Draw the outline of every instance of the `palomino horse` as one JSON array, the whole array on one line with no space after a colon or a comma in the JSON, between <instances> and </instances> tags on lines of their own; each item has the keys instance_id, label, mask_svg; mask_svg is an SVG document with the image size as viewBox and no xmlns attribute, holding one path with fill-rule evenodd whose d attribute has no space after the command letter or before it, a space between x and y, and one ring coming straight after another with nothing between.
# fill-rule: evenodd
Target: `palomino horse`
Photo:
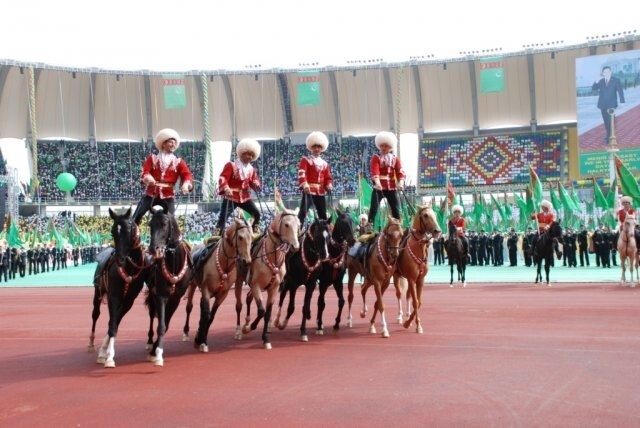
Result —
<instances>
[{"instance_id":1,"label":"palomino horse","mask_svg":"<svg viewBox=\"0 0 640 428\"><path fill-rule=\"evenodd\" d=\"M163 340L171 319L187 289L191 280L193 263L188 245L183 241L181 232L174 216L163 205L162 209L151 208L152 217L149 221L150 233L149 253L153 256L154 264L149 274L147 284L150 289L145 302L148 306L150 321L148 346L150 347L149 360L157 366L163 366ZM153 342L153 318L157 318L157 337Z\"/></svg>"},{"instance_id":2,"label":"palomino horse","mask_svg":"<svg viewBox=\"0 0 640 428\"><path fill-rule=\"evenodd\" d=\"M636 223L635 216L631 215L627 215L623 224L617 244L617 248L620 258L620 264L622 271L620 284L624 286L626 282L626 267L627 261L629 262L630 280L630 286L635 288L634 277L634 268L636 273L636 281L639 281L638 266L638 255L635 236L635 225Z\"/></svg>"},{"instance_id":3,"label":"palomino horse","mask_svg":"<svg viewBox=\"0 0 640 428\"><path fill-rule=\"evenodd\" d=\"M333 286L338 298L338 311L333 329L335 331L339 330L342 312L345 301L343 294L343 281L346 270L346 256L348 248L354 245L355 241L353 221L350 214L337 210L338 215L332 231L329 249L329 257L322 265L319 280L319 287L318 306L316 335L324 335L322 315L325 308L325 294L329 286Z\"/></svg>"},{"instance_id":4,"label":"palomino horse","mask_svg":"<svg viewBox=\"0 0 640 428\"><path fill-rule=\"evenodd\" d=\"M264 317L264 325L262 337L264 349L271 349L268 333L272 310L278 288L286 273L285 257L291 247L298 250L299 246L298 236L300 224L296 214L292 210L285 209L276 216L264 235L255 242L252 248L250 269L240 269L237 276L235 286L237 323L234 339L241 340L244 334L256 329L260 320ZM240 327L240 316L242 309L242 303L241 296L243 283L245 279L250 288L246 297L247 311L244 325ZM255 298L258 309L256 318L250 325L250 303ZM262 291L267 291L267 303L265 308L262 301Z\"/></svg>"},{"instance_id":5,"label":"palomino horse","mask_svg":"<svg viewBox=\"0 0 640 428\"><path fill-rule=\"evenodd\" d=\"M555 221L551 223L548 231L541 234L533 249L533 262L536 267L536 278L535 283L542 282L542 277L541 270L543 259L546 278L546 282L549 287L549 272L554 253L554 249L555 241L562 237L562 228L559 222Z\"/></svg>"},{"instance_id":6,"label":"palomino horse","mask_svg":"<svg viewBox=\"0 0 640 428\"><path fill-rule=\"evenodd\" d=\"M306 322L311 316L311 299L321 270L322 262L328 257L328 248L331 234L329 225L331 220L324 220L316 218L302 237L299 250L286 259L286 274L280 288L280 294L277 314L275 320L275 324L281 331L285 328L295 308L295 296L299 285L305 285L305 295L302 313L301 332L301 341L307 342ZM284 320L280 322L281 311L284 300L289 293L289 302Z\"/></svg>"},{"instance_id":7,"label":"palomino horse","mask_svg":"<svg viewBox=\"0 0 640 428\"><path fill-rule=\"evenodd\" d=\"M404 288L402 283L407 281L407 296L411 298L411 313L403 325L407 329L415 319L416 325L416 332L422 334L423 330L418 312L421 305L421 296L424 284L424 280L429 270L428 259L428 248L433 238L438 239L440 233L435 212L428 206L419 206L412 223L411 228L407 230L400 245L401 249L396 265L396 269L393 275L399 307L398 322L402 321L401 294L400 290Z\"/></svg>"},{"instance_id":8,"label":"palomino horse","mask_svg":"<svg viewBox=\"0 0 640 428\"><path fill-rule=\"evenodd\" d=\"M201 291L200 308L200 320L195 339L194 346L202 352L208 352L207 338L209 330L213 322L218 309L225 299L232 285L236 282L237 264L241 263L247 265L251 263L251 252L252 235L249 223L243 218L237 217L226 231L223 238L217 242L210 257L202 264L196 263L193 278L189 286L186 311L187 315L183 332L183 339L188 338L190 314L193 306L193 296L197 286ZM216 299L209 310L209 302L211 298ZM197 257L196 252L192 252L193 259Z\"/></svg>"},{"instance_id":9,"label":"palomino horse","mask_svg":"<svg viewBox=\"0 0 640 428\"><path fill-rule=\"evenodd\" d=\"M459 281L461 282L463 287L466 287L466 276L467 254L465 254L462 239L457 234L456 226L451 222L449 222L448 231L448 239L444 242L445 249L450 267L450 287L453 287L453 266L456 266Z\"/></svg>"},{"instance_id":10,"label":"palomino horse","mask_svg":"<svg viewBox=\"0 0 640 428\"><path fill-rule=\"evenodd\" d=\"M359 317L364 318L368 309L366 303L366 293L369 287L373 284L376 295L375 310L370 320L369 333L376 334L375 321L376 314L380 311L381 321L382 337L387 338L389 334L384 312L383 293L395 270L397 258L398 258L403 231L400 220L389 217L385 228L375 237L373 241L366 245L365 253L362 257L357 255L360 242L356 244L348 253L347 258L349 301L349 325L351 325L351 304L353 300L353 287L356 274L362 275L364 279L361 289L361 293L363 301L363 308Z\"/></svg>"},{"instance_id":11,"label":"palomino horse","mask_svg":"<svg viewBox=\"0 0 640 428\"><path fill-rule=\"evenodd\" d=\"M107 368L115 368L115 340L120 322L130 309L144 285L144 256L141 246L139 228L131 218L131 207L123 214L116 214L109 208L110 217L114 220L111 231L115 247L104 250L98 257L99 261L94 278L94 292L92 318L92 326L88 348L91 353L95 350L94 340L96 323L100 315L100 306L106 298L109 312L108 332L103 341L98 352L97 363L102 364Z\"/></svg>"}]
</instances>

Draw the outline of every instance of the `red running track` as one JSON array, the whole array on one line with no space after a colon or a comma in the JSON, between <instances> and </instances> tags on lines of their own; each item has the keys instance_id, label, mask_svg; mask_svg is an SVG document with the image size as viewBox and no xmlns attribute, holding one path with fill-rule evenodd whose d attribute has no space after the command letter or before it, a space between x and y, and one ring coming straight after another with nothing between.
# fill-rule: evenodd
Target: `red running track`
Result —
<instances>
[{"instance_id":1,"label":"red running track","mask_svg":"<svg viewBox=\"0 0 640 428\"><path fill-rule=\"evenodd\" d=\"M209 339L210 354L198 354L190 344L181 342L181 328L184 321L184 301L168 333L164 367L155 367L145 361L147 314L140 298L121 326L116 348L116 369L106 369L95 363L96 355L87 353L92 293L91 288L24 288L0 289L0 427L221 426L327 427L524 426L640 426L640 288L631 289L612 284L554 284L551 288L507 284L473 284L465 289L434 285L425 288L422 315L425 332L422 336L395 324L396 306L391 292L386 295L391 336L387 340L367 332L368 322L356 316L354 327L320 337L311 335L309 344L298 341L299 305L287 330L272 333L273 350L262 350L259 334L252 332L241 343L233 340L235 316L233 296L221 308ZM331 325L336 312L336 299L331 290L324 323ZM99 338L106 332L106 306L102 309Z\"/></svg>"}]
</instances>

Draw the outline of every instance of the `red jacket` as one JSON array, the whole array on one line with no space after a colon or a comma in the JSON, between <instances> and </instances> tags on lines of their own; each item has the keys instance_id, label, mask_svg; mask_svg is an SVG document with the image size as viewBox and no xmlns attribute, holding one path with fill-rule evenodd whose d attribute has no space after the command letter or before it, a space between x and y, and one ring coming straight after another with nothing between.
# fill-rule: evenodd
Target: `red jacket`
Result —
<instances>
[{"instance_id":1,"label":"red jacket","mask_svg":"<svg viewBox=\"0 0 640 428\"><path fill-rule=\"evenodd\" d=\"M182 184L188 182L193 183L192 173L184 160L173 155L168 157L166 165L161 164L161 159L159 155L155 154L151 154L146 158L142 168L141 179L150 174L155 180L157 185L148 185L144 193L149 196L162 199L175 197L174 192L174 187L179 178Z\"/></svg>"},{"instance_id":2,"label":"red jacket","mask_svg":"<svg viewBox=\"0 0 640 428\"><path fill-rule=\"evenodd\" d=\"M618 211L618 220L620 223L620 228L622 231L622 225L626 219L627 214L628 215L634 215L635 217L635 211L633 207L630 207L628 211L623 208Z\"/></svg>"},{"instance_id":3,"label":"red jacket","mask_svg":"<svg viewBox=\"0 0 640 428\"><path fill-rule=\"evenodd\" d=\"M546 226L550 225L551 223L555 221L555 214L551 212L543 213L545 212L540 212L531 216L531 219L537 219L538 223L538 229L539 233L544 231Z\"/></svg>"},{"instance_id":4,"label":"red jacket","mask_svg":"<svg viewBox=\"0 0 640 428\"><path fill-rule=\"evenodd\" d=\"M456 227L458 236L464 236L465 226L466 228L466 222L464 218L462 217L455 219L455 217L452 217L449 222L451 223Z\"/></svg>"},{"instance_id":5,"label":"red jacket","mask_svg":"<svg viewBox=\"0 0 640 428\"><path fill-rule=\"evenodd\" d=\"M230 188L233 196L224 198L237 203L243 203L251 199L249 189L258 189L261 184L255 168L250 164L245 167L244 178L242 178L240 168L242 163L227 162L224 167L220 175L218 182L219 194L223 195L226 189Z\"/></svg>"},{"instance_id":6,"label":"red jacket","mask_svg":"<svg viewBox=\"0 0 640 428\"><path fill-rule=\"evenodd\" d=\"M310 194L315 195L323 196L327 188L332 182L331 172L327 162L320 158L320 163L317 158L315 162L313 157L309 156L310 157L302 157L299 164L298 179L299 187L302 188L306 182L310 187Z\"/></svg>"},{"instance_id":7,"label":"red jacket","mask_svg":"<svg viewBox=\"0 0 640 428\"><path fill-rule=\"evenodd\" d=\"M372 179L373 180L379 179L383 190L396 190L396 182L399 180L404 180L406 176L401 164L400 158L393 154L390 154L386 157L388 161L383 161L384 157L377 154L371 158L370 165L370 171Z\"/></svg>"}]
</instances>

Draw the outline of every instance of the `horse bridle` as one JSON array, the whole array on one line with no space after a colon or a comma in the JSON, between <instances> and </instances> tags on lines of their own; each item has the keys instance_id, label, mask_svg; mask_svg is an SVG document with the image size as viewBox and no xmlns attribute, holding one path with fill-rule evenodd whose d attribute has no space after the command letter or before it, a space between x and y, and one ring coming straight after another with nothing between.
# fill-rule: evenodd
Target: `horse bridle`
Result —
<instances>
[{"instance_id":1,"label":"horse bridle","mask_svg":"<svg viewBox=\"0 0 640 428\"><path fill-rule=\"evenodd\" d=\"M390 244L389 236L391 227L396 226L401 229L401 225L398 223L395 223L385 226L384 233L380 236L385 238L385 250L389 259L389 264L384 258L380 246L380 238L377 239L376 245L377 257L380 262L384 267L389 272L395 263L397 256L392 261L391 256L391 250L400 250L400 245L394 246Z\"/></svg>"},{"instance_id":2,"label":"horse bridle","mask_svg":"<svg viewBox=\"0 0 640 428\"><path fill-rule=\"evenodd\" d=\"M232 238L234 242L235 250L235 257L231 257L227 255L225 248L225 244L226 238L222 237L219 244L216 249L215 262L216 268L222 280L227 279L228 277L228 272L224 272L221 265L220 260L220 251L226 260L232 260L235 264L240 258L239 248L238 241L238 232L243 229L249 229L248 223L244 219L244 225L235 228ZM230 272L234 265L232 264L229 270Z\"/></svg>"}]
</instances>

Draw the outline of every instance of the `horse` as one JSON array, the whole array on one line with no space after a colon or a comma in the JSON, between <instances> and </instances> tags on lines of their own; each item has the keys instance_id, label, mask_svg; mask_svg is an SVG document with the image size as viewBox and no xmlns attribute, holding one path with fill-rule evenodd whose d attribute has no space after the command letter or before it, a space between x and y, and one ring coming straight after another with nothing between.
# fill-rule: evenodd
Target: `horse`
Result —
<instances>
[{"instance_id":1,"label":"horse","mask_svg":"<svg viewBox=\"0 0 640 428\"><path fill-rule=\"evenodd\" d=\"M199 351L204 353L208 352L207 336L218 309L225 299L231 287L236 282L237 264L251 264L251 254L252 233L249 223L243 218L237 217L225 231L223 238L216 242L208 258L201 263L197 261L199 257L207 257L201 252L193 251L192 254L196 267L188 289L186 311L187 316L183 330L183 340L188 339L190 314L193 307L193 298L196 287L201 290L199 326L195 338L194 345ZM209 302L211 298L216 299L210 309Z\"/></svg>"},{"instance_id":2,"label":"horse","mask_svg":"<svg viewBox=\"0 0 640 428\"><path fill-rule=\"evenodd\" d=\"M189 246L183 241L181 231L174 215L169 213L166 204L160 203L161 208L157 209L153 206L150 210L152 215L149 221L150 237L149 252L153 258L153 266L150 271L147 283L149 290L145 302L148 306L150 319L147 346L150 350L147 358L156 366L164 366L163 351L163 340L171 319L187 289L192 278L192 271L193 265ZM153 342L153 318L157 318L157 337Z\"/></svg>"},{"instance_id":3,"label":"horse","mask_svg":"<svg viewBox=\"0 0 640 428\"><path fill-rule=\"evenodd\" d=\"M94 351L95 329L97 321L100 315L100 306L105 299L108 305L109 315L108 331L101 345L98 353L97 362L107 368L115 368L115 340L120 322L130 309L143 287L145 278L144 254L141 245L139 228L131 218L131 207L123 214L117 214L109 208L109 214L113 221L111 232L114 242L114 247L107 248L98 257L98 263L94 277L94 290L91 333L88 348L90 353Z\"/></svg>"},{"instance_id":4,"label":"horse","mask_svg":"<svg viewBox=\"0 0 640 428\"><path fill-rule=\"evenodd\" d=\"M462 287L466 287L466 276L467 254L465 254L462 239L457 234L456 226L451 222L449 222L448 229L448 238L444 243L450 269L450 287L453 287L453 266L456 265L458 276L458 280L462 283Z\"/></svg>"},{"instance_id":5,"label":"horse","mask_svg":"<svg viewBox=\"0 0 640 428\"><path fill-rule=\"evenodd\" d=\"M415 319L416 325L416 332L422 334L423 330L418 311L421 305L421 296L425 278L429 270L428 259L428 250L433 238L438 239L441 232L438 226L436 215L432 208L428 206L419 206L417 211L413 217L411 228L407 229L400 245L400 251L393 276L399 308L398 322L402 322L403 315L401 303L402 289L406 288L406 295L411 298L411 312L408 318L403 324L404 328L408 328ZM406 281L407 286L403 287Z\"/></svg>"},{"instance_id":6,"label":"horse","mask_svg":"<svg viewBox=\"0 0 640 428\"><path fill-rule=\"evenodd\" d=\"M264 318L264 325L262 337L264 349L271 349L268 332L274 300L279 286L286 274L285 256L291 248L298 250L300 246L298 238L300 223L296 214L291 210L285 209L277 214L265 233L252 245L251 262L249 268L242 268L236 278L235 289L237 322L234 339L242 340L243 336L256 328L261 319ZM247 311L244 325L240 327L240 316L242 309L241 295L243 282L247 283L250 288L246 297ZM256 318L250 325L250 303L255 298L258 309ZM267 303L265 308L262 301L261 291L267 291Z\"/></svg>"},{"instance_id":7,"label":"horse","mask_svg":"<svg viewBox=\"0 0 640 428\"><path fill-rule=\"evenodd\" d=\"M299 285L305 285L305 293L300 331L300 340L307 343L308 339L306 328L306 322L311 316L311 300L321 269L323 261L327 258L329 253L328 248L331 236L330 225L331 220L324 220L316 217L307 231L303 234L300 244L300 249L292 255L286 259L286 274L279 288L280 293L277 313L275 319L275 324L281 331L286 327L295 307L295 296ZM283 303L288 293L289 301L285 317L281 323L280 319Z\"/></svg>"},{"instance_id":8,"label":"horse","mask_svg":"<svg viewBox=\"0 0 640 428\"><path fill-rule=\"evenodd\" d=\"M635 237L635 225L636 223L635 216L628 214L625 219L617 243L617 248L620 258L620 264L622 271L620 284L624 286L626 282L626 264L629 260L630 282L630 287L635 287L634 278L634 267L636 274L636 281L640 281L638 271L638 256L637 245Z\"/></svg>"},{"instance_id":9,"label":"horse","mask_svg":"<svg viewBox=\"0 0 640 428\"><path fill-rule=\"evenodd\" d=\"M533 262L536 267L536 276L535 283L542 282L542 276L541 272L542 262L544 259L544 266L546 277L546 282L549 287L549 272L551 263L553 258L554 248L554 241L562 237L562 227L558 221L555 221L550 224L549 230L540 235L533 249Z\"/></svg>"},{"instance_id":10,"label":"horse","mask_svg":"<svg viewBox=\"0 0 640 428\"><path fill-rule=\"evenodd\" d=\"M359 248L363 247L360 242L348 251L347 258L348 279L349 325L351 325L351 306L353 299L353 287L356 274L362 275L364 279L361 289L363 308L359 317L364 318L368 309L366 303L366 293L369 287L373 284L376 295L375 310L370 320L369 333L375 334L376 330L374 325L377 312L381 315L382 338L390 337L384 313L383 293L395 270L397 258L400 252L400 243L403 236L403 230L400 220L393 218L389 216L387 223L382 231L370 242L364 246L364 254L359 254Z\"/></svg>"},{"instance_id":11,"label":"horse","mask_svg":"<svg viewBox=\"0 0 640 428\"><path fill-rule=\"evenodd\" d=\"M338 331L340 327L341 316L345 301L343 294L343 281L346 270L346 258L347 250L355 244L355 239L353 221L351 214L337 210L338 215L332 231L328 249L329 253L328 259L322 264L321 270L319 276L319 288L317 322L316 335L324 335L324 329L322 316L325 308L325 294L329 286L333 286L338 298L338 311L333 328L334 332Z\"/></svg>"}]
</instances>

